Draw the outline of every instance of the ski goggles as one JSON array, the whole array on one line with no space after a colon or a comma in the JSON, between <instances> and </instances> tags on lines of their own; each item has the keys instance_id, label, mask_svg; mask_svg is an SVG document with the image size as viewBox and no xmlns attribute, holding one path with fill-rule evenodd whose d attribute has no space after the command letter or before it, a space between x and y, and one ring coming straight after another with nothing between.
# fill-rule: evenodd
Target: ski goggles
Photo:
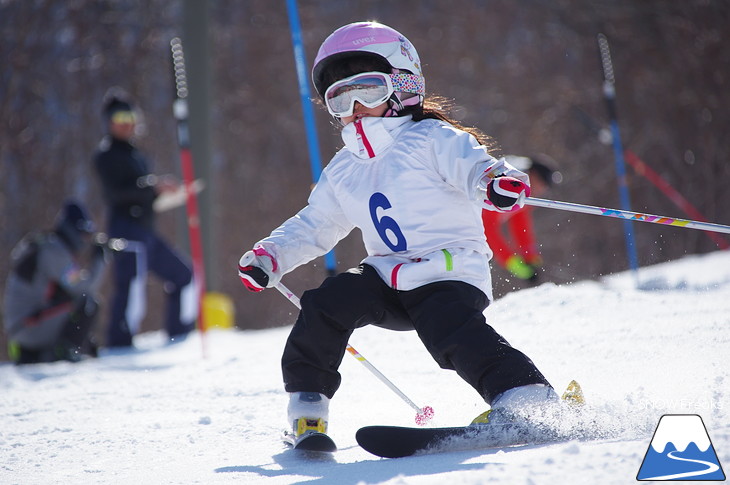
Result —
<instances>
[{"instance_id":1,"label":"ski goggles","mask_svg":"<svg viewBox=\"0 0 730 485\"><path fill-rule=\"evenodd\" d=\"M111 117L111 122L117 124L134 124L136 121L136 115L131 111L116 111Z\"/></svg>"},{"instance_id":2,"label":"ski goggles","mask_svg":"<svg viewBox=\"0 0 730 485\"><path fill-rule=\"evenodd\" d=\"M324 100L328 110L331 115L339 118L353 115L355 101L368 108L374 108L384 103L397 91L424 95L425 89L422 77L410 74L388 74L380 72L367 72L354 75L334 83L325 91Z\"/></svg>"}]
</instances>

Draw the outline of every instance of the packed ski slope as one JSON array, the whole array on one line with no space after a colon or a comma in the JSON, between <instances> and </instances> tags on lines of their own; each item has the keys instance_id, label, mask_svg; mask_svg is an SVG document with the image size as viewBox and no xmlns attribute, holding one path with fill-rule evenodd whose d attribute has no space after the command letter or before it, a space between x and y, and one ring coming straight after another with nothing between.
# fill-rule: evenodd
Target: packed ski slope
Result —
<instances>
[{"instance_id":1,"label":"packed ski slope","mask_svg":"<svg viewBox=\"0 0 730 485\"><path fill-rule=\"evenodd\" d=\"M616 437L598 442L575 442L497 450L462 452L390 460L376 458L358 447L353 436L359 427L372 424L412 425L416 413L352 358L346 355L342 370L344 383L331 405L330 430L341 450L330 458L307 459L285 449L280 440L287 398L280 384L279 357L288 329L209 332L205 342L207 357L203 359L199 335L173 346L164 346L156 333L139 336L139 352L107 356L75 365L60 363L21 368L0 364L0 484L135 483L174 484L260 483L265 484L508 484L633 484L657 423L663 413L701 414L726 474L730 465L730 252L718 252L642 269L636 277L630 273L562 286L547 284L505 296L486 311L488 320L516 346L528 353L558 389L573 379L579 380L599 426L615 430ZM454 373L437 368L412 332L394 333L374 328L357 331L350 342L417 403L435 408L435 426L466 424L486 407Z\"/></svg>"}]
</instances>

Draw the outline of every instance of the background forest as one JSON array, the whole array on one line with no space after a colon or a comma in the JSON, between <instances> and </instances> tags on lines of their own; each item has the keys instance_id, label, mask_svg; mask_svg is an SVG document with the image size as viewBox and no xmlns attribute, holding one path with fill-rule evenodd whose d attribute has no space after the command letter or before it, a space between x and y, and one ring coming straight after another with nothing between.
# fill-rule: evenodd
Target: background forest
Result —
<instances>
[{"instance_id":1,"label":"background forest","mask_svg":"<svg viewBox=\"0 0 730 485\"><path fill-rule=\"evenodd\" d=\"M723 0L451 0L299 0L299 9L306 60L311 64L320 43L334 29L349 22L374 19L392 26L407 36L421 55L428 92L454 99L454 117L468 125L476 125L497 140L501 154L547 154L555 159L564 179L546 198L607 207L620 207L612 148L599 139L598 130L608 125L596 35L602 32L609 39L616 77L617 108L624 147L637 155L713 222L730 225L730 142L730 3ZM0 292L4 285L11 249L26 232L50 227L63 199L72 196L86 203L103 229L106 214L90 159L103 133L100 111L102 97L110 86L120 85L133 95L145 117L138 144L153 160L156 173L181 173L172 107L174 94L169 40L182 35L186 9L194 2L163 0L0 0ZM202 120L210 138L210 150L196 157L197 172L205 174L207 288L225 293L234 300L238 328L263 328L293 321L293 308L276 290L250 295L239 282L235 267L240 254L305 205L312 179L285 0L210 1L197 21L207 23L208 41L189 47L203 49L206 62L189 68L210 81L208 119ZM536 229L545 263L540 281L560 284L628 269L622 222L618 220L536 208ZM718 244L701 231L634 223L639 264L643 266L718 249ZM627 168L633 211L690 218L647 178ZM324 108L317 108L315 113L323 164L342 143ZM322 259L288 275L283 282L298 293L318 284L326 274ZM159 229L181 248L188 247L183 208L159 215ZM365 254L357 234L352 234L335 249L339 270L355 266ZM152 277L149 283L150 308L143 329L159 329L162 286ZM494 266L495 293L497 297L525 285ZM0 358L5 356L4 336L0 335ZM105 284L102 304L108 299L109 285Z\"/></svg>"}]
</instances>

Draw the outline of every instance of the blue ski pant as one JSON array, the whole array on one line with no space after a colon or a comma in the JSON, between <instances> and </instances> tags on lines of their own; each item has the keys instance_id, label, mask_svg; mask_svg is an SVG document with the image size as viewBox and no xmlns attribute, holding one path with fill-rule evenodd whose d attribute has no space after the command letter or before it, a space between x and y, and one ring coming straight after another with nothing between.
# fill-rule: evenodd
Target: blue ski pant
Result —
<instances>
[{"instance_id":1,"label":"blue ski pant","mask_svg":"<svg viewBox=\"0 0 730 485\"><path fill-rule=\"evenodd\" d=\"M332 399L342 380L338 370L343 358L349 338L354 330L370 324L393 330L415 330L423 344L441 368L454 370L489 403L501 393L512 388L532 384L550 385L534 364L525 354L514 348L486 322L483 312L489 304L487 296L477 288L461 281L439 281L408 291L394 290L384 283L374 268L362 264L359 267L326 279L319 288L307 291L301 296L302 309L286 343L282 359L283 376L286 392L319 392Z\"/></svg>"},{"instance_id":2,"label":"blue ski pant","mask_svg":"<svg viewBox=\"0 0 730 485\"><path fill-rule=\"evenodd\" d=\"M120 245L121 250L114 251L113 268L114 291L110 312L110 320L107 333L107 346L112 347L132 346L132 336L139 331L140 324L146 313L146 281L148 271L152 271L163 281L166 295L166 307L164 327L170 337L185 335L193 329L197 313L197 301L190 267L153 229L133 221L119 218L111 220L109 228L109 238L123 238L127 242Z\"/></svg>"}]
</instances>

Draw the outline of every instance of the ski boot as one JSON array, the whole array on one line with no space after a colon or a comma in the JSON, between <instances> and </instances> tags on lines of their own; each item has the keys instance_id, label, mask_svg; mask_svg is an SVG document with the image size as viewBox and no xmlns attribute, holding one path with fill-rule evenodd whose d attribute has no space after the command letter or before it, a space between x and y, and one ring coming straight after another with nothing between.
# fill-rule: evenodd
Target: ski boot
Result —
<instances>
[{"instance_id":1,"label":"ski boot","mask_svg":"<svg viewBox=\"0 0 730 485\"><path fill-rule=\"evenodd\" d=\"M502 426L520 434L533 437L530 441L541 442L568 439L578 432L576 427L580 425L578 418L581 407L586 403L580 385L572 380L565 393L560 398L552 387L541 385L528 385L511 389L498 396L492 403L492 408L476 417L471 424L477 426L491 425Z\"/></svg>"},{"instance_id":2,"label":"ski boot","mask_svg":"<svg viewBox=\"0 0 730 485\"><path fill-rule=\"evenodd\" d=\"M308 451L329 452L336 451L336 445L327 434L329 398L317 392L295 392L290 394L290 399L288 407L288 420L292 427L292 431L286 435L286 441L295 449Z\"/></svg>"},{"instance_id":3,"label":"ski boot","mask_svg":"<svg viewBox=\"0 0 730 485\"><path fill-rule=\"evenodd\" d=\"M556 403L559 403L559 399L552 387L539 384L533 384L510 389L498 395L493 401L490 409L476 417L471 424L475 425L482 424L488 424L497 422L502 423L509 422L526 418L533 414L540 409L546 407L554 407Z\"/></svg>"}]
</instances>

